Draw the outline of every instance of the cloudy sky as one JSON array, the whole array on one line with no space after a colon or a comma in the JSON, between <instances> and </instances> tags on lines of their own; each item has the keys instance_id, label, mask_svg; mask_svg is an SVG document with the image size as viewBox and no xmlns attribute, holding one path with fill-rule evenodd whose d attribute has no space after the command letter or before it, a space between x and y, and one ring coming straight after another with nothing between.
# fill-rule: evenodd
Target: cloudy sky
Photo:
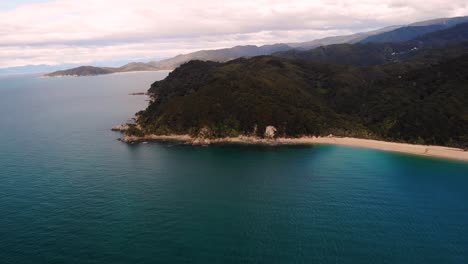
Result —
<instances>
[{"instance_id":1,"label":"cloudy sky","mask_svg":"<svg viewBox=\"0 0 468 264\"><path fill-rule=\"evenodd\" d=\"M426 19L468 15L468 0L462 0L264 0L239 0L233 1L197 0L55 0L0 0L0 68L28 65L43 64L55 65L67 63L86 64L103 63L115 61L160 59L197 50L228 47L246 44L265 44L306 41L327 36L347 34L393 25L405 24Z\"/></svg>"}]
</instances>

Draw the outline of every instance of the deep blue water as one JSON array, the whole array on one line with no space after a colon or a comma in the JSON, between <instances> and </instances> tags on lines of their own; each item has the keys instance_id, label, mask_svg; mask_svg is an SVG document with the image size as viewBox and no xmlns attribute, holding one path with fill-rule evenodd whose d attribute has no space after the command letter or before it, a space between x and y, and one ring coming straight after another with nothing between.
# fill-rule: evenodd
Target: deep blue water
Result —
<instances>
[{"instance_id":1,"label":"deep blue water","mask_svg":"<svg viewBox=\"0 0 468 264\"><path fill-rule=\"evenodd\" d=\"M468 164L368 150L333 146L275 147L220 146L192 147L178 144L158 143L127 145L117 141L119 134L109 130L110 126L123 122L146 105L144 96L128 96L130 92L145 91L153 81L164 77L166 73L139 73L94 77L43 79L29 76L17 77L0 77L0 263L414 263L468 263Z\"/></svg>"}]
</instances>

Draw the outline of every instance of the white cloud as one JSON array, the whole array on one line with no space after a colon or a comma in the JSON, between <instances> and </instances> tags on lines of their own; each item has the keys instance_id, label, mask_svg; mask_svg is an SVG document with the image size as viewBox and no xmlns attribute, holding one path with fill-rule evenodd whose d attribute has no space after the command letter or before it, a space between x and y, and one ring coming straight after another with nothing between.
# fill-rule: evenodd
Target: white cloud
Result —
<instances>
[{"instance_id":1,"label":"white cloud","mask_svg":"<svg viewBox=\"0 0 468 264\"><path fill-rule=\"evenodd\" d=\"M205 0L194 1L182 0L161 1L157 0L79 0L57 0L20 5L0 12L0 67L17 66L29 64L91 63L89 62L125 58L146 58L165 57L204 48L228 47L239 44L261 44L283 42L305 41L326 36L348 33L395 24L403 24L426 19L468 14L468 1L448 0L409 1L393 0L374 1L368 0L357 1L347 0L291 0L287 1L267 0L247 0L227 1Z\"/></svg>"}]
</instances>

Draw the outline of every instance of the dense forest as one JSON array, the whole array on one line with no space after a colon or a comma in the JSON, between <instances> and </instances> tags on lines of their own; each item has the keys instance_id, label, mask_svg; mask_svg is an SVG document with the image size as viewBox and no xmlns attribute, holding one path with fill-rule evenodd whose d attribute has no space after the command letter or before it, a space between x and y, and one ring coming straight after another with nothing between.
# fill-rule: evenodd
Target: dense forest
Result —
<instances>
[{"instance_id":1,"label":"dense forest","mask_svg":"<svg viewBox=\"0 0 468 264\"><path fill-rule=\"evenodd\" d=\"M248 59L238 59L224 63L193 61L184 64L169 74L165 80L155 82L149 91L155 98L147 109L138 113L141 130L133 129L129 133L144 134L187 134L198 135L202 129L211 137L236 136L242 134L263 136L266 126L275 126L278 137L321 136L332 135L380 139L403 142L443 145L468 148L468 44L461 41L450 41L455 38L464 40L463 33L450 34L446 29L439 35L432 33L418 38L419 43L431 43L413 50L410 56L399 56L398 60L386 60L376 63L363 64L357 63L341 63L334 59L342 57L333 55L330 60L311 58L307 56L261 56ZM389 43L368 43L342 46L346 50L360 50L359 57L387 50ZM393 45L411 48L415 42L406 42ZM302 52L306 54L317 53L318 49Z\"/></svg>"}]
</instances>

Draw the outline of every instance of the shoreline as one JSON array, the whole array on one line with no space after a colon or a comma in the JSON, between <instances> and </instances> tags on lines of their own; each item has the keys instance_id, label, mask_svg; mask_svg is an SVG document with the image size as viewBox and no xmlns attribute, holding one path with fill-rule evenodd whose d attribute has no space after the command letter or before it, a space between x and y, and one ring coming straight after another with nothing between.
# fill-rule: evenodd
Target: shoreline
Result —
<instances>
[{"instance_id":1,"label":"shoreline","mask_svg":"<svg viewBox=\"0 0 468 264\"><path fill-rule=\"evenodd\" d=\"M113 72L100 74L84 75L76 75L78 74L72 75L60 75L48 76L49 73L45 74L42 74L38 77L43 78L68 78L87 77L92 77L106 75L116 75L131 74L140 73L159 72L170 72L174 70L145 70L143 71L131 71Z\"/></svg>"},{"instance_id":2,"label":"shoreline","mask_svg":"<svg viewBox=\"0 0 468 264\"><path fill-rule=\"evenodd\" d=\"M345 146L370 149L414 155L460 161L468 162L468 152L462 149L442 146L424 145L420 145L365 139L345 137L312 137L290 138L283 138L271 139L243 136L227 138L207 139L194 138L188 135L147 135L143 137L125 136L119 140L123 142L128 143L134 143L148 141L175 141L195 145L226 144L266 145L311 145L316 144Z\"/></svg>"}]
</instances>

